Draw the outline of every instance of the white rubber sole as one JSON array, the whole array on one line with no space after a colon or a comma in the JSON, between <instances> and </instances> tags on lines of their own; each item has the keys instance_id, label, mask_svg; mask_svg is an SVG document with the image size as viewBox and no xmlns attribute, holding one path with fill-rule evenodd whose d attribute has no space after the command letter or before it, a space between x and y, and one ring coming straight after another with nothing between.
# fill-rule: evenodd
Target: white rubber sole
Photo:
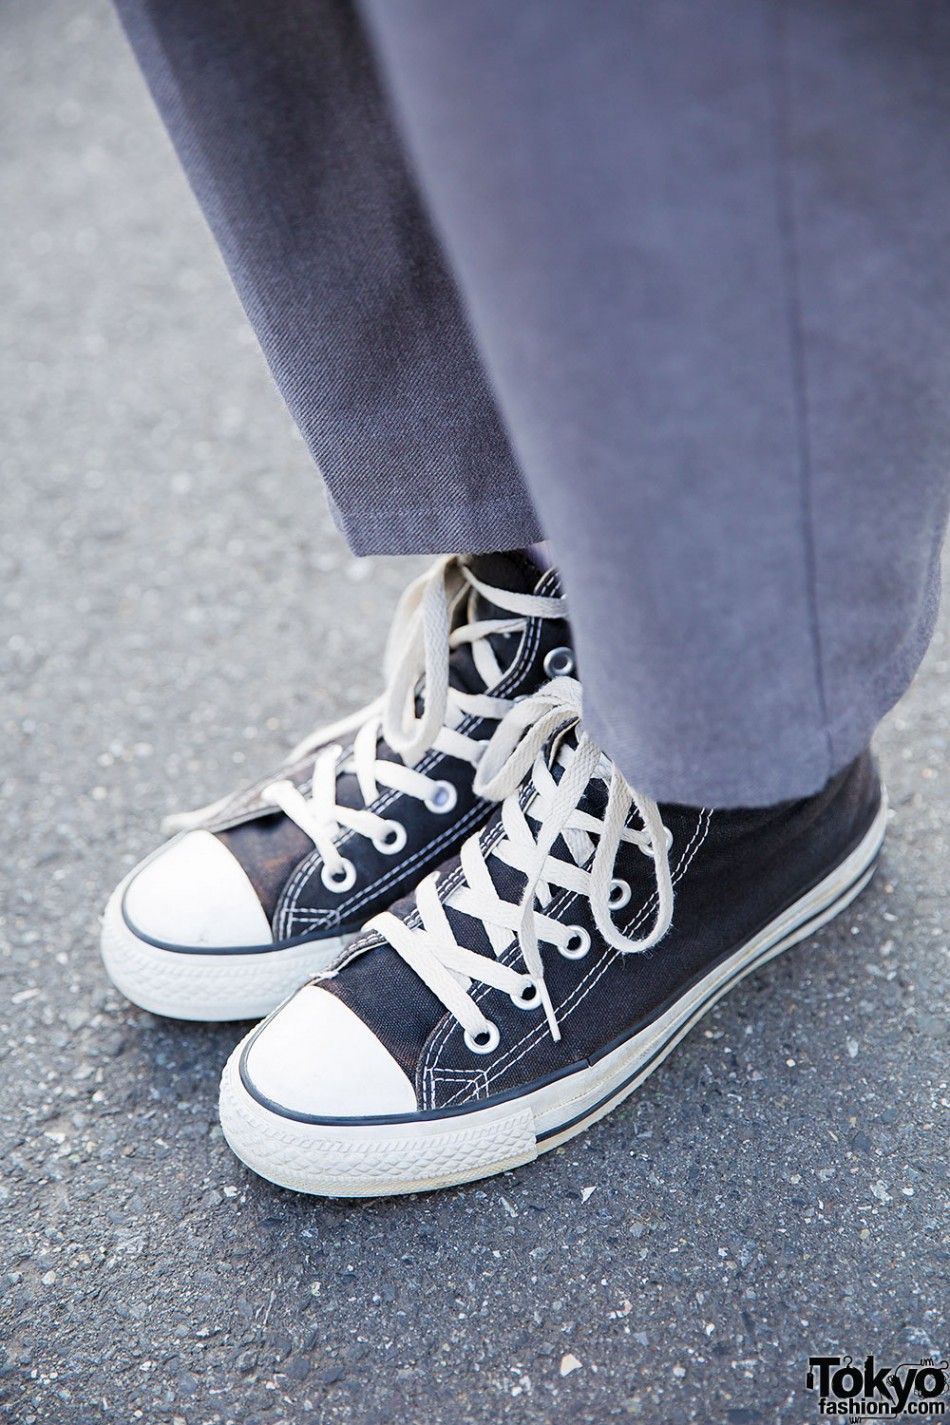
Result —
<instances>
[{"instance_id":1,"label":"white rubber sole","mask_svg":"<svg viewBox=\"0 0 950 1425\"><path fill-rule=\"evenodd\" d=\"M202 1022L258 1019L266 1015L315 974L327 968L353 937L315 940L281 948L222 954L168 951L136 936L125 920L121 907L128 878L112 894L104 915L101 936L101 954L111 982L133 1003L155 1014L179 1019Z\"/></svg>"},{"instance_id":2,"label":"white rubber sole","mask_svg":"<svg viewBox=\"0 0 950 1425\"><path fill-rule=\"evenodd\" d=\"M353 1198L418 1192L467 1182L514 1168L567 1141L608 1113L644 1081L709 1009L748 973L809 936L847 907L871 879L884 835L887 813L886 800L860 845L817 886L693 986L669 1010L598 1062L515 1098L464 1111L380 1121L301 1122L267 1109L243 1085L239 1068L245 1041L234 1050L223 1074L220 1098L221 1127L229 1144L238 1157L259 1175L281 1186L316 1195Z\"/></svg>"}]
</instances>

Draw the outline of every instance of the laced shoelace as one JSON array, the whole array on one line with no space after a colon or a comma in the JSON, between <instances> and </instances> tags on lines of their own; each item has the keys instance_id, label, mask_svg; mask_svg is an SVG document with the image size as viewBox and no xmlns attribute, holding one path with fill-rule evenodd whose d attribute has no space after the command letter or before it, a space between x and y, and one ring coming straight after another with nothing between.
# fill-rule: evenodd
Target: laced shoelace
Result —
<instances>
[{"instance_id":1,"label":"laced shoelace","mask_svg":"<svg viewBox=\"0 0 950 1425\"><path fill-rule=\"evenodd\" d=\"M461 850L462 881L442 901L437 871L424 878L415 892L419 924L409 924L387 911L372 918L365 928L379 933L399 954L463 1027L468 1047L485 1054L497 1047L500 1033L469 993L475 981L508 994L521 1008L543 1007L553 1039L562 1037L546 984L540 944L552 945L569 958L580 958L590 947L587 932L544 913L558 888L588 897L597 929L608 945L625 954L641 952L658 943L672 923L673 895L669 858L670 837L655 801L634 791L582 728L580 683L560 677L516 705L495 731L474 776L477 794L502 802L502 835L484 851L478 835L468 838ZM616 926L611 913L630 898L630 887L612 874L619 846L626 841L654 860L658 904L653 927L639 940L627 936ZM495 959L460 946L446 911L446 907L482 922ZM494 857L526 876L526 886L517 904L497 892L487 862ZM607 803L602 818L578 806L592 777L608 783ZM563 773L557 781L544 754L553 733L575 726L576 747L562 743L557 757ZM524 972L499 961L517 935ZM519 792L529 770L535 793L524 807ZM573 859L569 862L550 854L560 836ZM632 807L638 812L643 828L626 825Z\"/></svg>"},{"instance_id":2,"label":"laced shoelace","mask_svg":"<svg viewBox=\"0 0 950 1425\"><path fill-rule=\"evenodd\" d=\"M487 744L461 729L467 717L501 721L513 706L514 697L462 691L450 685L450 654L468 643L476 672L486 688L495 687L505 676L490 641L491 634L522 633L529 618L566 618L564 598L520 593L486 586L457 555L442 557L404 591L396 610L387 643L384 664L386 687L381 698L354 716L308 737L291 752L290 761L299 759L331 737L357 732L349 749L334 741L319 750L307 796L290 779L278 779L263 789L260 800L283 811L312 841L322 860L322 878L327 887L342 894L355 884L356 866L338 849L337 840L345 829L370 840L383 854L397 854L408 839L404 825L369 809L383 787L418 799L434 814L447 814L457 804L455 786L419 770L417 765L431 749L477 766ZM343 773L355 774L363 807L347 807L336 801L337 782ZM477 618L479 595L511 616L506 618ZM381 736L402 760L398 762L377 757ZM464 603L463 621L452 627ZM187 818L176 818L177 828L183 827Z\"/></svg>"}]
</instances>

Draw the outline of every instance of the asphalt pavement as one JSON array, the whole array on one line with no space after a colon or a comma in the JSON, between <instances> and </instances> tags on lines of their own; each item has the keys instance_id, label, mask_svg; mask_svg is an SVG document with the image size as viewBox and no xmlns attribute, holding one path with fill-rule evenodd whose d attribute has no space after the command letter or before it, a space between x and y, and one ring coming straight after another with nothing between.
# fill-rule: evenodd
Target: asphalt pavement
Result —
<instances>
[{"instance_id":1,"label":"asphalt pavement","mask_svg":"<svg viewBox=\"0 0 950 1425\"><path fill-rule=\"evenodd\" d=\"M881 1366L946 1357L948 1334L950 1019L948 616L919 677L878 738L894 812L880 874L855 908L809 943L757 973L715 1010L630 1102L579 1140L516 1173L444 1193L364 1203L309 1200L254 1179L230 1154L215 1120L218 1073L243 1027L166 1023L125 1003L106 981L97 955L99 915L112 885L159 840L162 815L209 801L272 764L306 731L374 695L384 634L396 595L419 561L354 561L333 529L314 469L283 408L107 4L8 0L0 14L0 796L0 1418L25 1425L144 1421L148 1425L518 1422L804 1423L819 1418L806 1378L809 1356L874 1356Z\"/></svg>"}]
</instances>

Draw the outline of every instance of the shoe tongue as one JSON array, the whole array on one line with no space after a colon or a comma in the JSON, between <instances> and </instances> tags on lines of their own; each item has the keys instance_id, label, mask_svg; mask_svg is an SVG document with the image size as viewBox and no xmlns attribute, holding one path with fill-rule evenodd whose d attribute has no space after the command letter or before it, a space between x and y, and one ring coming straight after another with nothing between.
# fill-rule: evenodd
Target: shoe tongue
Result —
<instances>
[{"instance_id":1,"label":"shoe tongue","mask_svg":"<svg viewBox=\"0 0 950 1425\"><path fill-rule=\"evenodd\" d=\"M522 550L469 556L468 566L472 574L482 584L503 591L525 594L533 594L543 574ZM478 672L470 644L463 644L450 655L449 680L451 685L460 691L474 693L485 691L485 683ZM505 633L488 634L488 640L503 671L508 668L515 654L521 637L519 632ZM474 619L478 620L511 619L513 613L476 590ZM463 605L462 620L466 619Z\"/></svg>"},{"instance_id":2,"label":"shoe tongue","mask_svg":"<svg viewBox=\"0 0 950 1425\"><path fill-rule=\"evenodd\" d=\"M467 556L467 565L473 575L480 583L510 592L533 593L543 573L523 549Z\"/></svg>"},{"instance_id":3,"label":"shoe tongue","mask_svg":"<svg viewBox=\"0 0 950 1425\"><path fill-rule=\"evenodd\" d=\"M494 589L525 594L533 593L544 574L523 551L511 551L468 556L468 567L479 583ZM470 643L463 643L449 655L449 684L459 692L476 693L486 692L486 685L477 668ZM518 649L522 636L520 631L489 633L488 639L503 673L509 667ZM336 795L339 804L356 809L364 806L355 775L344 773L338 777ZM475 590L474 620L512 619L516 615ZM402 761L381 737L376 753L381 760ZM468 621L465 596L455 626ZM417 698L417 712L422 713L422 701Z\"/></svg>"}]
</instances>

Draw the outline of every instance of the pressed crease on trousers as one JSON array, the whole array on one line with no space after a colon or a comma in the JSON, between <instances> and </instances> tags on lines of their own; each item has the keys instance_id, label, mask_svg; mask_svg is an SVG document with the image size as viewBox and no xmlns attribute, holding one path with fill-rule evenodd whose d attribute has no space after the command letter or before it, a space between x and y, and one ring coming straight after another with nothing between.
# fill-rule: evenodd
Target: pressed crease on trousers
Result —
<instances>
[{"instance_id":1,"label":"pressed crease on trousers","mask_svg":"<svg viewBox=\"0 0 950 1425\"><path fill-rule=\"evenodd\" d=\"M911 680L932 633L939 593L939 555L947 514L950 404L950 8L938 0L515 0L117 0L123 23L279 385L324 475L337 521L357 554L513 548L548 536L564 574L585 692L585 722L635 787L661 800L715 806L760 805L811 794L859 751Z\"/></svg>"}]
</instances>

